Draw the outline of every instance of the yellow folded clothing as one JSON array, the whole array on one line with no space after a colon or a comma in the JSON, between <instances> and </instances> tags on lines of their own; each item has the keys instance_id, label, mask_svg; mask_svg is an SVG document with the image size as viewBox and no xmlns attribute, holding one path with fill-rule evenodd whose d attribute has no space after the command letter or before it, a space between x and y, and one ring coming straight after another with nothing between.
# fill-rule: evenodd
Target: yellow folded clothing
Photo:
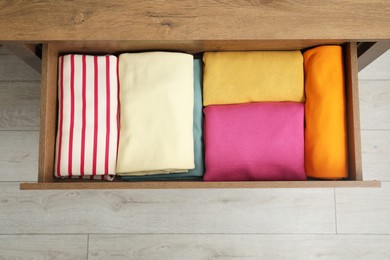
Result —
<instances>
[{"instance_id":1,"label":"yellow folded clothing","mask_svg":"<svg viewBox=\"0 0 390 260\"><path fill-rule=\"evenodd\" d=\"M305 102L304 89L303 57L300 51L249 51L247 52L206 52L203 57L204 65L204 91L203 102L204 106L222 104L231 104L268 101L286 101Z\"/></svg>"},{"instance_id":2,"label":"yellow folded clothing","mask_svg":"<svg viewBox=\"0 0 390 260\"><path fill-rule=\"evenodd\" d=\"M150 53L124 54L119 56L120 106L120 131L117 166L117 175L143 175L163 173L182 172L194 168L193 110L194 106L193 65L193 56L188 54L161 52L148 52Z\"/></svg>"}]
</instances>

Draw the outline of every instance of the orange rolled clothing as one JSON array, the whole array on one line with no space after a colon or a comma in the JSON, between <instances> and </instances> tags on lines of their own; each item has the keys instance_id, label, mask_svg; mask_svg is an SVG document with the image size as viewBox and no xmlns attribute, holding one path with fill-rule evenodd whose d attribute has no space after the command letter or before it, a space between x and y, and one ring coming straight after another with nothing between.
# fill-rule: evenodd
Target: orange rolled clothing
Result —
<instances>
[{"instance_id":1,"label":"orange rolled clothing","mask_svg":"<svg viewBox=\"0 0 390 260\"><path fill-rule=\"evenodd\" d=\"M306 102L305 107L305 168L307 176L316 178L327 179L339 179L348 177L347 133L346 128L346 107L344 74L342 47L338 46L321 46L309 50L304 53L305 85Z\"/></svg>"}]
</instances>

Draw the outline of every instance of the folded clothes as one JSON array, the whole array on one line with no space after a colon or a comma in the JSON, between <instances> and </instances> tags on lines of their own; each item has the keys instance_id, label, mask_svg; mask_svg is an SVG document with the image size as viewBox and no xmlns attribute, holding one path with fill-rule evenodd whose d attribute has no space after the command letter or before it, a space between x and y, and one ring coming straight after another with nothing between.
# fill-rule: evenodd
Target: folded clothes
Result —
<instances>
[{"instance_id":1,"label":"folded clothes","mask_svg":"<svg viewBox=\"0 0 390 260\"><path fill-rule=\"evenodd\" d=\"M203 57L204 65L204 93L203 100L204 106L220 104L232 104L267 101L287 101L302 102L305 100L304 93L303 57L300 51L250 51L246 52L206 52Z\"/></svg>"},{"instance_id":2,"label":"folded clothes","mask_svg":"<svg viewBox=\"0 0 390 260\"><path fill-rule=\"evenodd\" d=\"M306 104L305 107L305 120L306 124L305 133L305 165L307 176L311 177L327 179L333 179L346 178L348 174L346 120L346 107L342 48L339 46L321 46L309 50L304 53Z\"/></svg>"},{"instance_id":3,"label":"folded clothes","mask_svg":"<svg viewBox=\"0 0 390 260\"><path fill-rule=\"evenodd\" d=\"M206 171L204 181L272 181L295 180L306 180L304 165L304 104L292 102L265 102L263 103L256 103L232 105L209 106L204 109L205 117L205 165Z\"/></svg>"},{"instance_id":4,"label":"folded clothes","mask_svg":"<svg viewBox=\"0 0 390 260\"><path fill-rule=\"evenodd\" d=\"M117 58L113 56L101 56L75 55L71 54L60 57L59 62L59 69L58 92L59 106L55 164L55 177L76 178L89 176L94 179L111 179L115 173L117 154L118 132L118 93Z\"/></svg>"},{"instance_id":5,"label":"folded clothes","mask_svg":"<svg viewBox=\"0 0 390 260\"><path fill-rule=\"evenodd\" d=\"M183 172L194 168L193 110L194 106L193 65L193 56L188 54L163 52L150 52L146 53L123 54L119 56L120 104L120 134L117 165L117 174L122 175L144 175L162 173Z\"/></svg>"},{"instance_id":6,"label":"folded clothes","mask_svg":"<svg viewBox=\"0 0 390 260\"><path fill-rule=\"evenodd\" d=\"M204 162L203 127L203 117L202 94L202 60L198 59L194 59L194 106L193 113L194 119L193 123L194 145L195 168L183 173L161 174L142 176L124 176L120 179L127 181L152 181L175 180L195 180L199 179L203 176L204 172Z\"/></svg>"}]
</instances>

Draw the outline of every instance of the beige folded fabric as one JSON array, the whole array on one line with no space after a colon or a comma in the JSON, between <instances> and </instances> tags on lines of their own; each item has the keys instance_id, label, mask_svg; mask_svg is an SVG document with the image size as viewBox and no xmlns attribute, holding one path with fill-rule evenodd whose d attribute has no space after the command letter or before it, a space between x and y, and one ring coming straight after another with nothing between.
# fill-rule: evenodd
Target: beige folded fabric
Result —
<instances>
[{"instance_id":1,"label":"beige folded fabric","mask_svg":"<svg viewBox=\"0 0 390 260\"><path fill-rule=\"evenodd\" d=\"M163 52L151 52L147 53L123 54L119 56L120 106L120 131L117 166L117 174L122 175L143 175L176 172L181 172L194 168L193 114L194 104L193 75L193 56L188 54Z\"/></svg>"}]
</instances>

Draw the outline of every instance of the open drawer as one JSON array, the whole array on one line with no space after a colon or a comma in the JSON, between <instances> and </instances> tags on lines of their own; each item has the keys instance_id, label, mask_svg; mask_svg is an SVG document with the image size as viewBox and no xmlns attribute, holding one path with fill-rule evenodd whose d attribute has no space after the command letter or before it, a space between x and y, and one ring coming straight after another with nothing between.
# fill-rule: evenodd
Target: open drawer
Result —
<instances>
[{"instance_id":1,"label":"open drawer","mask_svg":"<svg viewBox=\"0 0 390 260\"><path fill-rule=\"evenodd\" d=\"M41 97L41 114L38 183L21 183L21 189L138 189L213 188L283 188L306 187L379 187L381 182L375 181L363 181L361 156L358 87L357 75L358 71L356 43L352 42L311 40L290 40L286 41L242 40L229 41L221 40L216 41L208 40L200 41L122 41L92 42L85 41L81 42L50 42L43 45L43 53ZM248 182L218 182L184 181L128 182L117 180L112 182L77 180L60 180L53 177L55 160L55 147L57 120L57 83L58 59L59 55L71 53L98 54L117 54L125 52L138 51L161 50L180 51L190 53L200 53L205 51L238 50L302 50L324 44L342 44L344 52L346 76L347 115L349 179L332 181L322 180L267 182L252 181Z\"/></svg>"}]
</instances>

